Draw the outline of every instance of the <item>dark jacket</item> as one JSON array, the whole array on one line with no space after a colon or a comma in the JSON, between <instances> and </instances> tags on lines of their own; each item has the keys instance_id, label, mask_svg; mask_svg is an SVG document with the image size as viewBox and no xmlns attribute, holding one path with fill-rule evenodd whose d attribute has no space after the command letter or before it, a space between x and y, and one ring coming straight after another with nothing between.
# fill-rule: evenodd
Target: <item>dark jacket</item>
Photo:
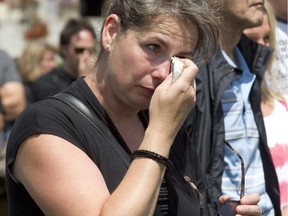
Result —
<instances>
[{"instance_id":1,"label":"dark jacket","mask_svg":"<svg viewBox=\"0 0 288 216\"><path fill-rule=\"evenodd\" d=\"M196 81L197 85L197 95L196 106L189 115L185 124L186 124L191 139L191 143L196 147L204 170L206 175L207 191L205 199L206 209L206 215L215 215L215 212L219 196L222 195L221 190L221 183L224 166L224 145L223 140L225 136L224 125L224 118L221 103L221 99L225 90L230 83L242 75L242 71L238 68L234 68L227 62L219 49L209 63L200 66ZM258 44L243 36L238 46L246 61L252 73L256 75L249 97L259 134L260 144L260 150L265 173L266 189L273 203L275 211L275 215L281 215L279 201L280 203L278 181L277 177L267 143L265 128L260 106L261 100L260 91L260 87L267 64L272 52L270 48Z\"/></svg>"}]
</instances>

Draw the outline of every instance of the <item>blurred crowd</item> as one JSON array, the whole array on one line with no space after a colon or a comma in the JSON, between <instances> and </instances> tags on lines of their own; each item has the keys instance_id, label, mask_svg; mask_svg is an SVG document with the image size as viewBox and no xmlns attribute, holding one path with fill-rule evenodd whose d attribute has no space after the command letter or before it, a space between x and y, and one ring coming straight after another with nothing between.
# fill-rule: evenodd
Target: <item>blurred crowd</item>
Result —
<instances>
[{"instance_id":1,"label":"blurred crowd","mask_svg":"<svg viewBox=\"0 0 288 216\"><path fill-rule=\"evenodd\" d=\"M96 54L97 49L97 41L95 28L88 19L82 18L72 18L67 21L59 35L59 46L53 45L42 39L35 38L31 40L28 40L20 56L13 58L4 50L0 50L0 97L1 101L0 112L0 126L1 130L0 137L1 160L0 173L1 183L0 192L2 196L5 196L5 186L4 182L5 170L5 153L7 141L13 123L19 114L27 107L31 104L44 98L56 94L68 86L80 76L85 76L93 67L94 59L92 56Z\"/></svg>"}]
</instances>

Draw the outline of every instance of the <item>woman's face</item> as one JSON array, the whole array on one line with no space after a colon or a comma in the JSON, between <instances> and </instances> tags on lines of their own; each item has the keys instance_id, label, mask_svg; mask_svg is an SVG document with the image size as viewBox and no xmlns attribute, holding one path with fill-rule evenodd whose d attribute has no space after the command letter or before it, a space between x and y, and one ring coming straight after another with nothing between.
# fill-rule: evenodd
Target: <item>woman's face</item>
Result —
<instances>
[{"instance_id":1,"label":"woman's face","mask_svg":"<svg viewBox=\"0 0 288 216\"><path fill-rule=\"evenodd\" d=\"M42 61L41 59L40 65L42 73L43 74L47 73L49 72L57 66L55 57L56 55L56 53L54 51L50 50L47 49L44 53L43 56Z\"/></svg>"},{"instance_id":2,"label":"woman's face","mask_svg":"<svg viewBox=\"0 0 288 216\"><path fill-rule=\"evenodd\" d=\"M152 95L155 90L166 78L169 74L170 70L170 57L175 56L182 58L187 58L191 59L198 39L198 31L195 25L186 26L176 18L170 18L153 26L149 29L140 29L136 31L129 30L124 33L117 31L110 35L108 42L104 39L103 46L110 45L108 60L108 70L105 83L111 90L109 93L111 98L116 99L118 102L135 109L144 109L148 108Z\"/></svg>"},{"instance_id":3,"label":"woman's face","mask_svg":"<svg viewBox=\"0 0 288 216\"><path fill-rule=\"evenodd\" d=\"M248 36L251 39L255 41L260 44L268 46L271 44L269 44L270 34L270 28L268 19L267 15L265 15L263 21L263 22L261 26L247 29L244 30L244 34Z\"/></svg>"}]
</instances>

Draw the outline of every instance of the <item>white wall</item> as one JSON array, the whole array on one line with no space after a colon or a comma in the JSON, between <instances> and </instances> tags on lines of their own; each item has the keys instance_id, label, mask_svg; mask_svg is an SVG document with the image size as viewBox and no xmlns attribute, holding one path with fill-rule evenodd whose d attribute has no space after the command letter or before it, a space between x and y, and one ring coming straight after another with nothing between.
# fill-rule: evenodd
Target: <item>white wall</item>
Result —
<instances>
[{"instance_id":1,"label":"white wall","mask_svg":"<svg viewBox=\"0 0 288 216\"><path fill-rule=\"evenodd\" d=\"M18 57L21 53L24 46L26 42L23 35L26 28L25 24L20 22L21 18L21 12L16 10L10 10L4 3L0 3L0 49L4 49L12 57ZM55 45L58 45L58 43L60 32L68 18L69 18L69 13L68 16L66 14L65 18L57 19L52 19L50 16L48 21L47 19L49 33L46 39L49 42ZM95 28L97 34L99 37L100 27L101 29L102 19L99 17L95 18L89 18ZM78 15L72 12L71 11L70 17L74 17Z\"/></svg>"}]
</instances>

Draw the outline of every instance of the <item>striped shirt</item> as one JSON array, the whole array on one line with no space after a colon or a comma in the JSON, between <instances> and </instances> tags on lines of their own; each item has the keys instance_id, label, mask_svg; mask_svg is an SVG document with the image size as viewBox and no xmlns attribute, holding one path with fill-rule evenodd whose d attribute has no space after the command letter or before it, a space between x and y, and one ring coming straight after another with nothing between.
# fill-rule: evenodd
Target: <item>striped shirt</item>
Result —
<instances>
[{"instance_id":1,"label":"striped shirt","mask_svg":"<svg viewBox=\"0 0 288 216\"><path fill-rule=\"evenodd\" d=\"M235 51L238 67L243 71L243 75L238 79L230 83L230 84L225 91L222 100L222 105L224 117L225 133L225 138L240 154L243 158L245 166L245 193L248 194L256 192L260 195L260 200L259 204L262 210L262 215L274 215L274 210L271 200L266 191L263 167L259 147L259 135L249 100L249 95L252 86L255 79L255 75L251 73L242 55L237 48ZM222 180L222 193L232 196L233 199L239 200L241 180L241 162L237 155L226 146L225 145L224 170ZM226 59L233 67L237 67L222 49L223 54Z\"/></svg>"}]
</instances>

